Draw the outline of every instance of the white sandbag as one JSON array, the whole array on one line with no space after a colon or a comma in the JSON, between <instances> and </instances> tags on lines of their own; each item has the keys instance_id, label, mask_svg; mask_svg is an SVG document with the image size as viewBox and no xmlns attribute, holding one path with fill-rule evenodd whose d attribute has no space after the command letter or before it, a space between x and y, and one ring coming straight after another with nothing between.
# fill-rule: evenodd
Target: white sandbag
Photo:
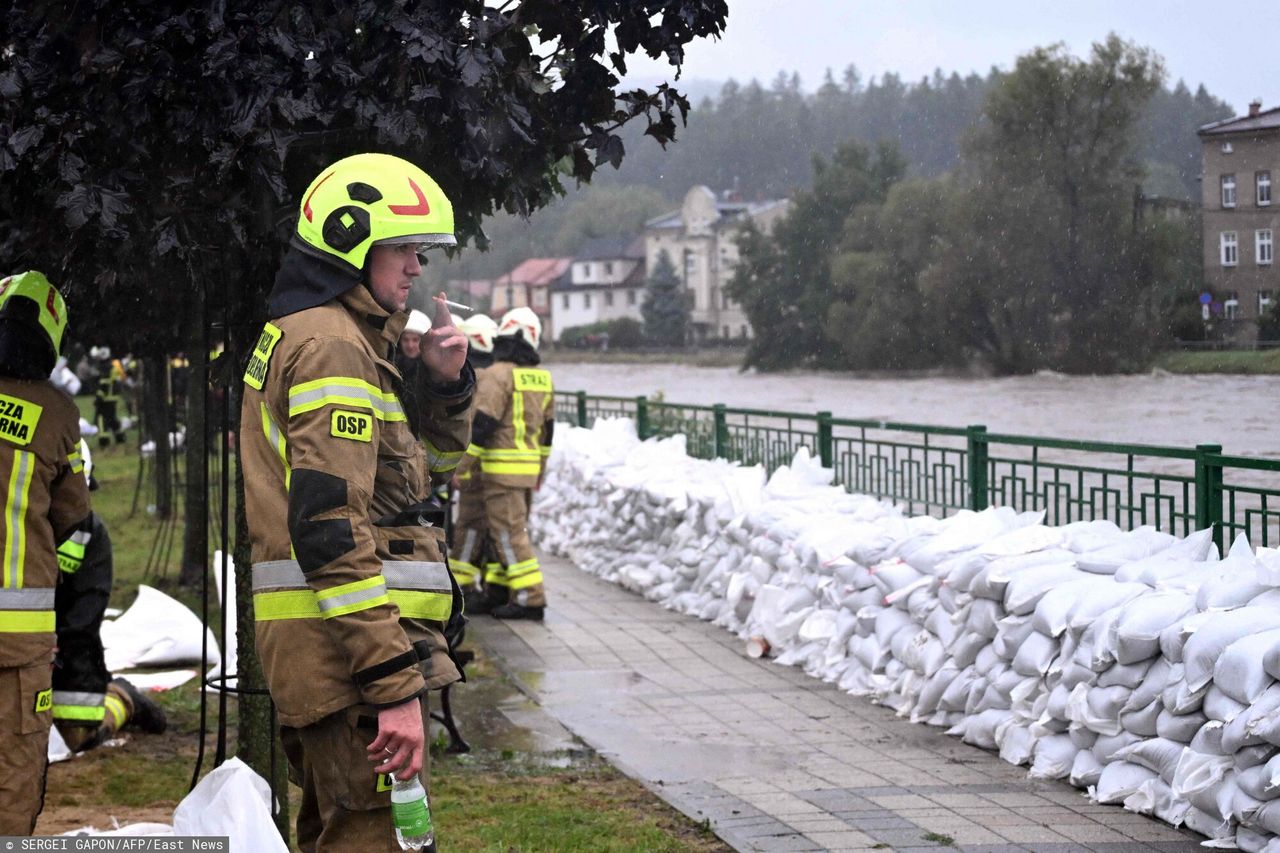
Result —
<instances>
[{"instance_id":1,"label":"white sandbag","mask_svg":"<svg viewBox=\"0 0 1280 853\"><path fill-rule=\"evenodd\" d=\"M1038 552L1006 556L992 559L985 564L979 564L966 585L959 574L948 581L976 597L1004 601L1010 579L1023 573L1041 571L1050 566L1074 565L1075 554L1064 549L1049 548Z\"/></svg>"},{"instance_id":2,"label":"white sandbag","mask_svg":"<svg viewBox=\"0 0 1280 853\"><path fill-rule=\"evenodd\" d=\"M1103 766L1097 784L1090 788L1089 794L1092 801L1103 804L1123 802L1125 798L1136 792L1142 784L1157 778L1154 772L1142 766L1123 761L1116 761Z\"/></svg>"},{"instance_id":3,"label":"white sandbag","mask_svg":"<svg viewBox=\"0 0 1280 853\"><path fill-rule=\"evenodd\" d=\"M1230 609L1243 606L1268 588L1258 580L1258 564L1245 536L1242 532L1237 536L1227 555L1216 568L1220 579L1212 583L1203 584L1197 592L1197 609L1202 610Z\"/></svg>"},{"instance_id":4,"label":"white sandbag","mask_svg":"<svg viewBox=\"0 0 1280 853\"><path fill-rule=\"evenodd\" d=\"M1076 601L1069 614L1069 628L1080 632L1106 612L1123 606L1135 599L1150 592L1149 588L1140 583L1117 583L1106 577L1103 584L1094 586Z\"/></svg>"},{"instance_id":5,"label":"white sandbag","mask_svg":"<svg viewBox=\"0 0 1280 853\"><path fill-rule=\"evenodd\" d=\"M1192 806L1186 813L1184 819L1184 826L1211 839L1226 839L1234 837L1235 830L1233 821L1223 819L1216 815L1211 814Z\"/></svg>"},{"instance_id":6,"label":"white sandbag","mask_svg":"<svg viewBox=\"0 0 1280 853\"><path fill-rule=\"evenodd\" d=\"M1114 758L1141 765L1153 771L1168 783L1172 781L1182 755L1186 748L1184 744L1163 738L1157 737L1137 742L1116 752Z\"/></svg>"},{"instance_id":7,"label":"white sandbag","mask_svg":"<svg viewBox=\"0 0 1280 853\"><path fill-rule=\"evenodd\" d=\"M1124 664L1116 663L1097 675L1097 686L1102 687L1122 686L1133 690L1143 684L1152 665L1152 661L1149 660L1131 664Z\"/></svg>"},{"instance_id":8,"label":"white sandbag","mask_svg":"<svg viewBox=\"0 0 1280 853\"><path fill-rule=\"evenodd\" d=\"M1146 708L1130 711L1121 711L1119 719L1123 730L1144 737L1154 737L1158 735L1158 717L1164 706L1158 699L1151 702Z\"/></svg>"},{"instance_id":9,"label":"white sandbag","mask_svg":"<svg viewBox=\"0 0 1280 853\"><path fill-rule=\"evenodd\" d=\"M1069 782L1076 787L1085 787L1096 784L1100 777L1103 767L1091 750L1083 749L1075 756L1069 776Z\"/></svg>"},{"instance_id":10,"label":"white sandbag","mask_svg":"<svg viewBox=\"0 0 1280 853\"><path fill-rule=\"evenodd\" d=\"M1175 770L1171 786L1175 795L1185 797L1213 788L1230 772L1234 771L1233 762L1229 756L1203 754L1189 748L1182 752Z\"/></svg>"},{"instance_id":11,"label":"white sandbag","mask_svg":"<svg viewBox=\"0 0 1280 853\"><path fill-rule=\"evenodd\" d=\"M1089 575L1054 587L1044 594L1036 605L1033 618L1033 626L1036 631L1051 637L1057 637L1067 629L1071 612L1082 600L1101 588L1116 586L1110 578Z\"/></svg>"},{"instance_id":12,"label":"white sandbag","mask_svg":"<svg viewBox=\"0 0 1280 853\"><path fill-rule=\"evenodd\" d=\"M1230 644L1244 637L1273 628L1280 617L1280 611L1264 607L1243 607L1239 609L1212 613L1206 621L1200 625L1186 642L1183 652L1186 680L1193 690L1205 685L1212 679L1215 663Z\"/></svg>"},{"instance_id":13,"label":"white sandbag","mask_svg":"<svg viewBox=\"0 0 1280 853\"><path fill-rule=\"evenodd\" d=\"M287 853L287 849L273 823L271 812L271 794L269 784L239 759L233 757L206 775L175 809L173 827L175 836L225 836L229 838L229 849Z\"/></svg>"},{"instance_id":14,"label":"white sandbag","mask_svg":"<svg viewBox=\"0 0 1280 853\"><path fill-rule=\"evenodd\" d=\"M1162 710L1157 719L1157 732L1160 737L1188 744L1208 719L1205 715L1198 712L1179 715L1171 713L1167 708Z\"/></svg>"},{"instance_id":15,"label":"white sandbag","mask_svg":"<svg viewBox=\"0 0 1280 853\"><path fill-rule=\"evenodd\" d=\"M107 669L112 672L139 666L165 666L179 664L200 663L202 655L202 636L208 637L208 664L216 662L220 657L217 643L211 630L203 629L199 618L187 607L169 596L147 585L139 585L137 597L131 606L117 619L104 621L100 630Z\"/></svg>"},{"instance_id":16,"label":"white sandbag","mask_svg":"<svg viewBox=\"0 0 1280 853\"><path fill-rule=\"evenodd\" d=\"M1123 534L1114 541L1079 554L1077 561L1080 568L1085 571L1102 575L1114 575L1118 568L1127 563L1149 557L1166 549L1176 541L1174 536L1158 531L1153 526L1143 526Z\"/></svg>"},{"instance_id":17,"label":"white sandbag","mask_svg":"<svg viewBox=\"0 0 1280 853\"><path fill-rule=\"evenodd\" d=\"M1278 780L1266 764L1254 766L1237 772L1236 780L1241 789L1250 796L1263 801L1268 801L1280 797L1280 784L1275 784Z\"/></svg>"},{"instance_id":18,"label":"white sandbag","mask_svg":"<svg viewBox=\"0 0 1280 853\"><path fill-rule=\"evenodd\" d=\"M1031 614L1042 597L1057 586L1086 577L1073 563L1058 563L1037 567L1032 571L1023 571L1010 578L1006 587L1004 602L1005 609L1012 614L1021 615Z\"/></svg>"},{"instance_id":19,"label":"white sandbag","mask_svg":"<svg viewBox=\"0 0 1280 853\"><path fill-rule=\"evenodd\" d=\"M1252 704L1228 723L1224 731L1223 740L1224 749L1231 753L1238 752L1242 747L1265 743L1265 739L1257 735L1253 730L1254 723L1278 716L1277 711L1280 707L1280 684L1273 684Z\"/></svg>"},{"instance_id":20,"label":"white sandbag","mask_svg":"<svg viewBox=\"0 0 1280 853\"><path fill-rule=\"evenodd\" d=\"M1037 631L1032 631L1018 648L1012 663L1013 670L1024 676L1043 676L1059 653L1059 642Z\"/></svg>"},{"instance_id":21,"label":"white sandbag","mask_svg":"<svg viewBox=\"0 0 1280 853\"><path fill-rule=\"evenodd\" d=\"M1275 680L1275 676L1268 672L1265 667L1266 660L1280 661L1280 628L1272 628L1242 638L1229 645L1215 663L1213 676L1215 685L1233 699L1248 704L1255 702Z\"/></svg>"},{"instance_id":22,"label":"white sandbag","mask_svg":"<svg viewBox=\"0 0 1280 853\"><path fill-rule=\"evenodd\" d=\"M1149 659L1160 653L1160 633L1194 610L1194 597L1188 593L1179 591L1149 593L1131 601L1108 633L1108 642L1117 661L1123 665Z\"/></svg>"},{"instance_id":23,"label":"white sandbag","mask_svg":"<svg viewBox=\"0 0 1280 853\"><path fill-rule=\"evenodd\" d=\"M1179 664L1184 663L1184 648L1186 643L1197 629L1203 624L1215 616L1215 612L1198 612L1189 614L1174 622L1160 633L1160 653L1172 663Z\"/></svg>"},{"instance_id":24,"label":"white sandbag","mask_svg":"<svg viewBox=\"0 0 1280 853\"><path fill-rule=\"evenodd\" d=\"M1230 696L1215 683L1211 683L1205 694L1201 709L1204 714L1212 721L1218 721L1224 723L1229 723L1248 708L1248 704L1238 701Z\"/></svg>"},{"instance_id":25,"label":"white sandbag","mask_svg":"<svg viewBox=\"0 0 1280 853\"><path fill-rule=\"evenodd\" d=\"M1049 779L1064 779L1070 774L1072 765L1079 750L1072 742L1070 737L1064 734L1056 734L1040 738L1035 744L1034 756L1029 774L1030 778Z\"/></svg>"}]
</instances>

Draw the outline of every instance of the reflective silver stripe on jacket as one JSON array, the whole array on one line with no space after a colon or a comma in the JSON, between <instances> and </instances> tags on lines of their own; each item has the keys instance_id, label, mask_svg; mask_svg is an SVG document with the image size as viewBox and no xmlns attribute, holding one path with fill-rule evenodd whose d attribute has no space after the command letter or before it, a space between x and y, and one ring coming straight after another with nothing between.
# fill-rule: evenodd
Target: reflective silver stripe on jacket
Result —
<instances>
[{"instance_id":1,"label":"reflective silver stripe on jacket","mask_svg":"<svg viewBox=\"0 0 1280 853\"><path fill-rule=\"evenodd\" d=\"M22 589L0 589L0 610L53 610L55 605L55 590L51 588L24 588Z\"/></svg>"},{"instance_id":2,"label":"reflective silver stripe on jacket","mask_svg":"<svg viewBox=\"0 0 1280 853\"><path fill-rule=\"evenodd\" d=\"M367 588L336 595L330 595L327 591L317 594L317 605L322 615L337 610L353 605L371 601L375 599L384 598L387 594L387 588L385 583L378 583Z\"/></svg>"},{"instance_id":3,"label":"reflective silver stripe on jacket","mask_svg":"<svg viewBox=\"0 0 1280 853\"><path fill-rule=\"evenodd\" d=\"M450 591L452 587L447 566L441 562L415 561L385 561L381 562L383 575L387 588L398 589L438 591ZM309 587L298 562L294 560L279 560L256 563L252 565L252 588L255 593L280 589L305 589Z\"/></svg>"},{"instance_id":4,"label":"reflective silver stripe on jacket","mask_svg":"<svg viewBox=\"0 0 1280 853\"><path fill-rule=\"evenodd\" d=\"M54 690L52 694L52 700L55 705L96 707L101 706L105 703L106 695L102 693Z\"/></svg>"},{"instance_id":5,"label":"reflective silver stripe on jacket","mask_svg":"<svg viewBox=\"0 0 1280 853\"><path fill-rule=\"evenodd\" d=\"M381 397L365 383L344 383L336 380L328 384L310 388L304 391L290 391L288 401L290 412L309 405L337 398L341 400L358 400L367 404L377 417L382 420L403 420L405 416L402 406L394 398L389 400Z\"/></svg>"}]
</instances>

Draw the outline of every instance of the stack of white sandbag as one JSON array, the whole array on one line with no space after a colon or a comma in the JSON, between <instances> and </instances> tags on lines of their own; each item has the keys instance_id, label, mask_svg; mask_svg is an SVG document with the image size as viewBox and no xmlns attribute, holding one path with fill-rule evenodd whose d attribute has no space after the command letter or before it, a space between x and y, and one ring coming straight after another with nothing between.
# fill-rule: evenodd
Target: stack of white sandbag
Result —
<instances>
[{"instance_id":1,"label":"stack of white sandbag","mask_svg":"<svg viewBox=\"0 0 1280 853\"><path fill-rule=\"evenodd\" d=\"M1241 537L1221 560L1207 530L1180 539L1147 527L1125 532L1107 520L1045 526L1042 515L1001 508L937 518L908 517L888 503L843 492L805 450L766 480L763 470L687 457L683 437L639 442L629 421L600 421L593 430L559 429L547 480L535 503L532 524L539 546L569 558L582 568L673 608L765 642L777 659L985 748L1043 778L1066 779L1100 802L1121 804L1245 849L1280 853L1280 571L1280 553L1263 548L1256 556Z\"/></svg>"}]
</instances>

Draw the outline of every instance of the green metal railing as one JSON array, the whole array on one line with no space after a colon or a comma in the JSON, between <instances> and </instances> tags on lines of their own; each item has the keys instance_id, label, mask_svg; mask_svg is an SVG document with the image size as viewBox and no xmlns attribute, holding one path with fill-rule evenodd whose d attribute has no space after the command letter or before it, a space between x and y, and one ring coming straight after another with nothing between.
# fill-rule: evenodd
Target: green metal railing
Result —
<instances>
[{"instance_id":1,"label":"green metal railing","mask_svg":"<svg viewBox=\"0 0 1280 853\"><path fill-rule=\"evenodd\" d=\"M591 396L582 391L555 394L557 418L586 428L603 416L634 419L640 438L685 434L689 455L701 458L723 458L772 471L790 460L801 446L809 448L849 491L894 501L909 513L943 515L960 510L1007 506L1021 511L1044 510L1049 525L1104 518L1127 530L1146 524L1179 535L1211 527L1219 547L1245 532L1252 544L1268 546L1280 541L1280 460L1224 455L1219 444L1185 448L1072 440L989 433L983 425L961 428L837 418L825 411L813 414L675 403L641 397Z\"/></svg>"}]
</instances>

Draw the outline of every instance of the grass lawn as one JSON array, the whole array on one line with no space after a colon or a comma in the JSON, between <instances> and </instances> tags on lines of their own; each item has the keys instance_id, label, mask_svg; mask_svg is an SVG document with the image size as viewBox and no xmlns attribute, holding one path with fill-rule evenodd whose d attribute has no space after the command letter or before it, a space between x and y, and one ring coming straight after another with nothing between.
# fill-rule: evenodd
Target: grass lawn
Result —
<instances>
[{"instance_id":1,"label":"grass lawn","mask_svg":"<svg viewBox=\"0 0 1280 853\"><path fill-rule=\"evenodd\" d=\"M1173 373L1186 374L1199 374L1216 373L1258 375L1280 373L1280 349L1254 351L1182 351L1165 353L1158 357L1155 366Z\"/></svg>"},{"instance_id":2,"label":"grass lawn","mask_svg":"<svg viewBox=\"0 0 1280 853\"><path fill-rule=\"evenodd\" d=\"M442 851L493 851L497 853L559 853L563 851L703 851L719 853L730 850L704 825L689 820L586 749L574 749L572 755L511 747L531 742L520 730L495 731L494 720L506 720L498 710L475 706L516 692L483 654L468 670L468 683L458 689L454 703L462 731L476 749L467 756L445 755L442 734L435 740L431 765L432 808ZM157 697L170 717L170 731L157 737L126 732L123 745L98 749L50 767L45 807L36 830L40 834L53 834L89 825L100 828L141 821L171 822L173 809L188 791L199 742L200 684L195 680ZM162 523L146 511L145 487L136 512L130 514L138 468L136 437L126 447L92 450L100 489L93 493L94 507L106 520L114 545L115 575L111 605L123 609L131 605L139 582L157 586L200 613L200 592L181 589L176 583L181 547L180 518L167 574L145 570ZM204 772L212 769L217 696L210 696ZM228 752L235 753L235 699L228 702ZM298 789L290 787L291 815L298 813ZM216 635L216 602L210 606ZM78 398L83 412L88 398Z\"/></svg>"}]
</instances>

